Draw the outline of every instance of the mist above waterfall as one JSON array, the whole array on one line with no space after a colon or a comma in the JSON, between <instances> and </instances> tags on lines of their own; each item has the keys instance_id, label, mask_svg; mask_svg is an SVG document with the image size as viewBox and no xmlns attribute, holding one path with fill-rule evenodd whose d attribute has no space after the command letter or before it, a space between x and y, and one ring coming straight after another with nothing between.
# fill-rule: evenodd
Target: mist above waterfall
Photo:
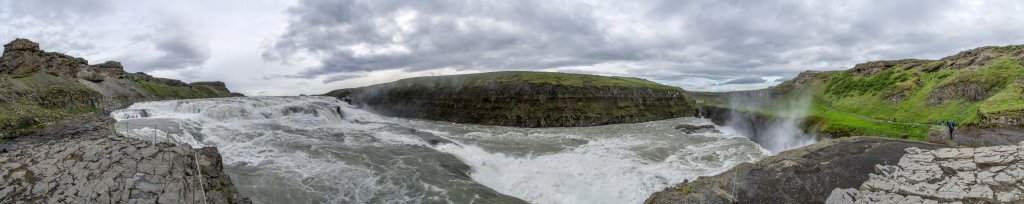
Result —
<instances>
[{"instance_id":1,"label":"mist above waterfall","mask_svg":"<svg viewBox=\"0 0 1024 204\"><path fill-rule=\"evenodd\" d=\"M725 131L732 131L736 134L743 135L775 154L785 150L796 148L815 143L817 141L816 134L813 130L808 131L803 129L806 117L811 107L812 98L808 94L790 93L795 95L783 97L775 97L778 93L767 91L747 91L745 92L736 92L728 94L728 101L729 109L724 121ZM772 100L781 98L784 100Z\"/></svg>"}]
</instances>

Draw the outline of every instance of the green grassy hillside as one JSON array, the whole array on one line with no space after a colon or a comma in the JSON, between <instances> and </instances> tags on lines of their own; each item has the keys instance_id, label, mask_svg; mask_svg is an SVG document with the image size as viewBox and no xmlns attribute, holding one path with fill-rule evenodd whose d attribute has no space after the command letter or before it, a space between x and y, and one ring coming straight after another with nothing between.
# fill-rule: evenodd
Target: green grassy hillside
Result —
<instances>
[{"instance_id":1,"label":"green grassy hillside","mask_svg":"<svg viewBox=\"0 0 1024 204\"><path fill-rule=\"evenodd\" d=\"M879 61L860 64L849 70L825 72L805 72L796 78L766 90L775 93L770 104L784 104L805 95L813 97L809 110L810 119L824 131L840 135L867 135L924 139L932 125L942 120L953 120L962 125L989 127L1018 127L1023 124L1014 123L1024 117L1024 96L1021 76L1024 72L1024 50L1020 45L997 47L983 47L962 52L956 55L936 60L909 60ZM717 96L703 99L708 104L719 106L728 106L727 97ZM752 110L771 114L773 106L765 106L763 110Z\"/></svg>"}]
</instances>

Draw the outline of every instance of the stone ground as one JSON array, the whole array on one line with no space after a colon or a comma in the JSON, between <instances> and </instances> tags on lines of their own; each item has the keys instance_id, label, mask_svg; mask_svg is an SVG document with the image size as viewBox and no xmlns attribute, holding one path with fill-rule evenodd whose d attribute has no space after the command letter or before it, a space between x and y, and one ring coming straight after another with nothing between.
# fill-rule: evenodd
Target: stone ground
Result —
<instances>
[{"instance_id":1,"label":"stone ground","mask_svg":"<svg viewBox=\"0 0 1024 204\"><path fill-rule=\"evenodd\" d=\"M214 148L193 149L188 146L165 143L155 143L118 136L112 132L112 119L96 116L90 116L64 122L27 136L23 136L0 146L0 203L245 203L249 201L238 194L227 175L222 172L221 157Z\"/></svg>"},{"instance_id":2,"label":"stone ground","mask_svg":"<svg viewBox=\"0 0 1024 204\"><path fill-rule=\"evenodd\" d=\"M682 183L651 195L644 203L821 203L826 201L833 188L856 188L869 179L868 173L874 172L875 164L897 164L907 148L936 149L950 146L910 141L872 137L848 137L828 141L824 141L804 147L786 151L764 159L754 164L741 164L728 171L712 176L701 177L696 180Z\"/></svg>"},{"instance_id":3,"label":"stone ground","mask_svg":"<svg viewBox=\"0 0 1024 204\"><path fill-rule=\"evenodd\" d=\"M837 188L833 190L826 203L1024 203L1024 159L1024 143L1017 145L998 146L975 148L947 148L932 150L924 150L916 148L908 148L905 155L895 165L875 165L875 173L869 175L869 179L857 188Z\"/></svg>"},{"instance_id":4,"label":"stone ground","mask_svg":"<svg viewBox=\"0 0 1024 204\"><path fill-rule=\"evenodd\" d=\"M946 144L953 144L970 147L979 147L1005 145L1014 145L1024 141L1024 128L1002 127L981 128L977 127L959 127L954 132L954 136L951 141L948 133L942 126L933 126L929 133L928 140L931 142Z\"/></svg>"}]
</instances>

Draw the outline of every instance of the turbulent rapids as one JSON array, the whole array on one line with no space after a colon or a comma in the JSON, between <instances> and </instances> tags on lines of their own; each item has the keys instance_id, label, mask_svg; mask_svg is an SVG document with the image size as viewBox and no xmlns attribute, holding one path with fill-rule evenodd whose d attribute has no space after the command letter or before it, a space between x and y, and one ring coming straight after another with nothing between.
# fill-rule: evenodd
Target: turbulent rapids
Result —
<instances>
[{"instance_id":1,"label":"turbulent rapids","mask_svg":"<svg viewBox=\"0 0 1024 204\"><path fill-rule=\"evenodd\" d=\"M226 170L242 194L260 203L515 203L524 201L534 203L639 203L653 192L685 180L721 172L739 163L755 161L771 153L743 136L713 132L686 134L672 127L681 124L707 124L707 119L681 118L643 123L571 128L523 128L470 125L379 116L330 97L251 97L143 102L113 113L119 134L151 141L217 147L223 156Z\"/></svg>"}]
</instances>

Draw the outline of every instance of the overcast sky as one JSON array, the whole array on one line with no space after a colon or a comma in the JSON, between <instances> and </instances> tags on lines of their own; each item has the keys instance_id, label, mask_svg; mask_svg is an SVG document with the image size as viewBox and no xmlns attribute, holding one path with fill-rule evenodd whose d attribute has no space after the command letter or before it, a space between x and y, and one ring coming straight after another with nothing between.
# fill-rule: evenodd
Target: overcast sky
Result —
<instances>
[{"instance_id":1,"label":"overcast sky","mask_svg":"<svg viewBox=\"0 0 1024 204\"><path fill-rule=\"evenodd\" d=\"M483 0L398 1L386 0L254 0L217 1L195 0L159 1L73 0L0 1L0 42L20 37L38 41L43 49L84 57L94 64L109 60L122 61L130 73L138 71L189 81L225 80L231 90L250 95L280 95L319 94L333 89L363 86L417 76L511 70L539 70L639 77L696 91L718 91L763 88L792 77L801 71L846 69L860 62L885 59L920 58L934 59L979 46L1024 44L1024 1L774 1L619 1L541 0L505 1Z\"/></svg>"}]
</instances>

